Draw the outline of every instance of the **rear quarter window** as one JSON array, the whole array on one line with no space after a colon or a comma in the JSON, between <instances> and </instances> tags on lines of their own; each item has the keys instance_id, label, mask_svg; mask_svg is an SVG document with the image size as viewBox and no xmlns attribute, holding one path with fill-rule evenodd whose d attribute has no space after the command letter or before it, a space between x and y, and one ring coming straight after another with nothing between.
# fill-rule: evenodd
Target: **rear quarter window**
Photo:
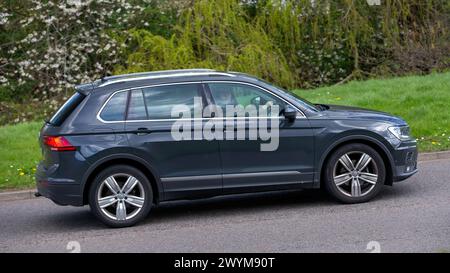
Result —
<instances>
[{"instance_id":1,"label":"rear quarter window","mask_svg":"<svg viewBox=\"0 0 450 273\"><path fill-rule=\"evenodd\" d=\"M84 99L85 97L86 96L78 92L75 92L57 111L50 119L48 122L52 125L56 126L60 126L65 120L78 106Z\"/></svg>"},{"instance_id":2,"label":"rear quarter window","mask_svg":"<svg viewBox=\"0 0 450 273\"><path fill-rule=\"evenodd\" d=\"M126 91L121 91L119 92L114 94L106 103L101 112L99 116L103 121L124 121L125 119L125 112L128 92Z\"/></svg>"}]
</instances>

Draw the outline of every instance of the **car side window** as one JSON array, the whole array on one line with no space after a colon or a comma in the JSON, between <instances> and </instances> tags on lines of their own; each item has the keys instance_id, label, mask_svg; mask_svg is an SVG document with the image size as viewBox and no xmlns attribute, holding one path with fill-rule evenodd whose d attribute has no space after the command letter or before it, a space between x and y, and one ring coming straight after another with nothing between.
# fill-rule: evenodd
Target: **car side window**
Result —
<instances>
[{"instance_id":1,"label":"car side window","mask_svg":"<svg viewBox=\"0 0 450 273\"><path fill-rule=\"evenodd\" d=\"M257 111L258 116L277 116L281 113L271 113L271 109L273 105L277 105L280 111L285 108L286 103L280 99L273 95L256 87L244 84L232 83L209 83L208 85L212 96L216 105L220 107L225 111L227 105L242 105L244 108L251 105L255 106ZM267 112L259 114L259 112L262 108L267 109Z\"/></svg>"},{"instance_id":2,"label":"car side window","mask_svg":"<svg viewBox=\"0 0 450 273\"><path fill-rule=\"evenodd\" d=\"M179 105L187 106L191 112L191 117L194 117L194 107L199 107L201 112L201 108L202 98L198 84L175 84L177 85L158 86L143 88L144 99L149 119L175 119L172 115L172 109L176 106L181 106Z\"/></svg>"},{"instance_id":3,"label":"car side window","mask_svg":"<svg viewBox=\"0 0 450 273\"><path fill-rule=\"evenodd\" d=\"M104 107L100 114L101 119L105 121L123 121L124 119L125 112L127 99L127 93L126 91L122 91L117 93L112 96Z\"/></svg>"},{"instance_id":4,"label":"car side window","mask_svg":"<svg viewBox=\"0 0 450 273\"><path fill-rule=\"evenodd\" d=\"M130 98L129 106L127 116L127 120L144 120L148 119L147 114L147 112L145 104L142 90L138 89L140 90L135 90L131 91Z\"/></svg>"}]
</instances>

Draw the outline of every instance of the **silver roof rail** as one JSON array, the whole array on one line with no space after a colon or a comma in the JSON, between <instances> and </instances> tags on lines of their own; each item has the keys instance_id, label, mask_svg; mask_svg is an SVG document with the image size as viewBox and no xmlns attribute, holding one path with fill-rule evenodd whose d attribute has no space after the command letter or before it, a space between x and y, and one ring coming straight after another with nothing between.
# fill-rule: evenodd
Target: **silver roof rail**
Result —
<instances>
[{"instance_id":1,"label":"silver roof rail","mask_svg":"<svg viewBox=\"0 0 450 273\"><path fill-rule=\"evenodd\" d=\"M216 70L208 69L178 69L176 70L164 70L158 71L142 72L125 74L119 75L107 76L102 78L102 81L107 81L115 79L124 78L136 77L145 76L171 74L187 72L207 72L211 71L212 72Z\"/></svg>"},{"instance_id":2,"label":"silver roof rail","mask_svg":"<svg viewBox=\"0 0 450 273\"><path fill-rule=\"evenodd\" d=\"M102 79L98 87L101 87L116 83L133 81L149 79L168 78L174 77L193 76L208 76L208 75L212 76L216 75L217 76L223 76L234 77L235 75L229 73L223 72L217 72L216 70L208 69L182 69L178 70L171 70L148 72L136 73L121 75L106 77Z\"/></svg>"}]
</instances>

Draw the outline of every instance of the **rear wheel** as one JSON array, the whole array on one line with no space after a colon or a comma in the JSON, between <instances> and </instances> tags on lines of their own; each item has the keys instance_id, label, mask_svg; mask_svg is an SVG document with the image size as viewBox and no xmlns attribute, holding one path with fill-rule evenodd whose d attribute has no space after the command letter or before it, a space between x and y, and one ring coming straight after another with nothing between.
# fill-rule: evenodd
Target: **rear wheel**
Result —
<instances>
[{"instance_id":1,"label":"rear wheel","mask_svg":"<svg viewBox=\"0 0 450 273\"><path fill-rule=\"evenodd\" d=\"M334 197L340 201L346 203L358 203L368 201L376 196L384 185L386 174L385 166L383 160L376 150L367 145L354 143L346 145L335 151L330 157L325 166L325 181L324 185L327 191Z\"/></svg>"},{"instance_id":2,"label":"rear wheel","mask_svg":"<svg viewBox=\"0 0 450 273\"><path fill-rule=\"evenodd\" d=\"M125 227L133 225L142 220L147 216L151 208L153 195L150 183L144 174L136 168L125 165L115 165L104 170L97 175L91 187L89 195L89 203L91 210L96 217L108 226L115 227Z\"/></svg>"}]
</instances>

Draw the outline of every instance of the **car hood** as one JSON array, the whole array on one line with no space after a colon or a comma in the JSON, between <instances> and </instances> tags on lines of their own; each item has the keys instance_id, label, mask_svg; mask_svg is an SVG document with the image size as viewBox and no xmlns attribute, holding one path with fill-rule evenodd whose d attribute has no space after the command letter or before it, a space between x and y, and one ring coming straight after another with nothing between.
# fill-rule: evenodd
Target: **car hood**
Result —
<instances>
[{"instance_id":1,"label":"car hood","mask_svg":"<svg viewBox=\"0 0 450 273\"><path fill-rule=\"evenodd\" d=\"M348 106L334 105L326 105L328 109L325 112L328 117L332 118L361 119L366 119L380 121L384 121L392 123L399 125L406 125L406 122L401 118L384 112L355 107Z\"/></svg>"}]
</instances>

